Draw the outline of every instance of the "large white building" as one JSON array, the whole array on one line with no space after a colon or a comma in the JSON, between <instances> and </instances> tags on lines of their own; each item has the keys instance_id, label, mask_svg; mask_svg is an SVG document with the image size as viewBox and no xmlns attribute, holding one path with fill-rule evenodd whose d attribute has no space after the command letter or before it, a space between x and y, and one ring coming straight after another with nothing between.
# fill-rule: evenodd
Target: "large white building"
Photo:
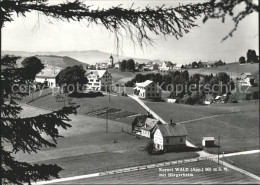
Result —
<instances>
[{"instance_id":1,"label":"large white building","mask_svg":"<svg viewBox=\"0 0 260 185\"><path fill-rule=\"evenodd\" d=\"M57 76L61 70L63 68L53 67L49 67L45 68L40 72L37 75L36 73L35 82L41 83L45 83L48 87L52 88L57 87Z\"/></svg>"},{"instance_id":2,"label":"large white building","mask_svg":"<svg viewBox=\"0 0 260 185\"><path fill-rule=\"evenodd\" d=\"M134 89L134 95L136 95L140 97L140 98L155 99L161 99L161 95L162 91L160 87L157 84L150 80L146 80L145 82L140 83L136 83L136 87Z\"/></svg>"},{"instance_id":3,"label":"large white building","mask_svg":"<svg viewBox=\"0 0 260 185\"><path fill-rule=\"evenodd\" d=\"M110 90L112 83L112 77L110 73L106 70L87 70L85 74L88 79L87 89L90 90L101 91Z\"/></svg>"},{"instance_id":4,"label":"large white building","mask_svg":"<svg viewBox=\"0 0 260 185\"><path fill-rule=\"evenodd\" d=\"M177 149L182 148L186 146L186 138L188 134L184 125L180 124L176 124L170 123L172 124L158 124L158 126L154 133L154 145L156 149L160 150L164 150L165 152L173 149Z\"/></svg>"}]
</instances>

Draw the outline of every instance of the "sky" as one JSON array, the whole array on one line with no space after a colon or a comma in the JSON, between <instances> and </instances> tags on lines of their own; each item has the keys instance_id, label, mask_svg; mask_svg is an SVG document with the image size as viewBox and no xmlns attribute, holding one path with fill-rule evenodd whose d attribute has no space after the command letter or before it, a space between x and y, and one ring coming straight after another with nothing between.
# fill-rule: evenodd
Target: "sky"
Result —
<instances>
[{"instance_id":1,"label":"sky","mask_svg":"<svg viewBox=\"0 0 260 185\"><path fill-rule=\"evenodd\" d=\"M199 19L196 23L200 26L193 29L178 40L174 36L169 36L166 40L161 36L150 35L154 41L154 45L142 48L135 46L135 48L128 38L123 39L119 54L136 58L156 59L172 61L176 63L189 63L193 61L205 61L222 60L228 63L238 61L240 56L246 56L247 49L255 49L258 56L259 46L258 13L253 13L245 18L239 25L233 37L221 42L222 40L234 26L234 24L229 17L224 24L219 20L210 20L204 24ZM114 34L110 32L103 27L95 25L87 26L86 22L51 22L43 16L38 17L37 13L33 12L27 14L27 18L13 16L14 21L10 23L6 23L2 31L2 50L21 51L73 51L96 50L111 53L116 53L116 48ZM94 7L106 8L121 4L126 8L131 6L133 2L135 7L143 7L148 4L151 7L164 4L167 6L175 6L180 3L185 3L188 1L165 1L147 0L137 1L125 0L121 1L99 0L92 0L85 3Z\"/></svg>"}]
</instances>

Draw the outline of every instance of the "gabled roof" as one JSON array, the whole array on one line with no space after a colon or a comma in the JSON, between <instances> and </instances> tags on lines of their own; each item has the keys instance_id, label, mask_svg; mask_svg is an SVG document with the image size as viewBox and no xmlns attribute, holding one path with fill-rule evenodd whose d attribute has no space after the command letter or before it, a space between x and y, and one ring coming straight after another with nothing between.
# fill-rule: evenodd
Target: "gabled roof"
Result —
<instances>
[{"instance_id":1,"label":"gabled roof","mask_svg":"<svg viewBox=\"0 0 260 185\"><path fill-rule=\"evenodd\" d=\"M46 68L42 69L42 71L37 74L36 73L36 77L40 77L44 78L42 77L49 78L54 78L58 75L61 70L61 68L55 67L55 69L51 68Z\"/></svg>"},{"instance_id":2,"label":"gabled roof","mask_svg":"<svg viewBox=\"0 0 260 185\"><path fill-rule=\"evenodd\" d=\"M159 120L151 118L146 118L145 122L145 126L141 128L149 131L152 130L160 121Z\"/></svg>"},{"instance_id":3,"label":"gabled roof","mask_svg":"<svg viewBox=\"0 0 260 185\"><path fill-rule=\"evenodd\" d=\"M184 125L176 123L176 124L172 125L174 124L159 124L158 127L160 130L163 137L170 137L183 136L187 136L188 134Z\"/></svg>"},{"instance_id":4,"label":"gabled roof","mask_svg":"<svg viewBox=\"0 0 260 185\"><path fill-rule=\"evenodd\" d=\"M145 87L154 82L150 80L146 80L145 82L140 83L136 83L136 86L143 87Z\"/></svg>"},{"instance_id":5,"label":"gabled roof","mask_svg":"<svg viewBox=\"0 0 260 185\"><path fill-rule=\"evenodd\" d=\"M85 74L86 75L88 76L90 74L95 74L96 76L100 78L105 74L107 70L87 70Z\"/></svg>"},{"instance_id":6,"label":"gabled roof","mask_svg":"<svg viewBox=\"0 0 260 185\"><path fill-rule=\"evenodd\" d=\"M214 137L203 137L202 140L213 141L215 141Z\"/></svg>"}]
</instances>

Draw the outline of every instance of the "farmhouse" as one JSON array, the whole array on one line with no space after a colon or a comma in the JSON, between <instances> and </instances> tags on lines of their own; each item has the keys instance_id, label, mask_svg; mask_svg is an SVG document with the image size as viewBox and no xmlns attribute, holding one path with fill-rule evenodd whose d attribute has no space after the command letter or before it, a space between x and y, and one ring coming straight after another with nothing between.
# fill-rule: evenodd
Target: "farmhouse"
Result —
<instances>
[{"instance_id":1,"label":"farmhouse","mask_svg":"<svg viewBox=\"0 0 260 185\"><path fill-rule=\"evenodd\" d=\"M174 65L173 63L169 61L167 62L168 61L164 61L160 64L159 69L161 71L168 71L172 69L173 69Z\"/></svg>"},{"instance_id":2,"label":"farmhouse","mask_svg":"<svg viewBox=\"0 0 260 185\"><path fill-rule=\"evenodd\" d=\"M132 125L132 132L145 137L152 138L153 138L153 136L154 132L157 127L157 125L161 123L159 120L154 119L147 116L141 115L143 116L137 116L133 122Z\"/></svg>"},{"instance_id":3,"label":"farmhouse","mask_svg":"<svg viewBox=\"0 0 260 185\"><path fill-rule=\"evenodd\" d=\"M100 91L109 90L112 84L112 77L110 73L106 70L87 70L85 74L85 75L88 79L87 89L90 90Z\"/></svg>"},{"instance_id":4,"label":"farmhouse","mask_svg":"<svg viewBox=\"0 0 260 185\"><path fill-rule=\"evenodd\" d=\"M214 147L214 141L215 141L214 137L203 137L202 140L202 146L207 147Z\"/></svg>"},{"instance_id":5,"label":"farmhouse","mask_svg":"<svg viewBox=\"0 0 260 185\"><path fill-rule=\"evenodd\" d=\"M160 87L156 85L153 81L149 80L145 80L147 81L140 83L136 83L136 87L134 89L134 95L136 95L140 97L140 98L155 99L161 99L161 95L162 91Z\"/></svg>"},{"instance_id":6,"label":"farmhouse","mask_svg":"<svg viewBox=\"0 0 260 185\"><path fill-rule=\"evenodd\" d=\"M253 75L250 73L242 73L241 76L240 84L243 86L252 86L252 84L254 81Z\"/></svg>"},{"instance_id":7,"label":"farmhouse","mask_svg":"<svg viewBox=\"0 0 260 185\"><path fill-rule=\"evenodd\" d=\"M48 87L52 88L57 87L57 76L61 70L63 68L54 67L50 68L49 66L48 68L44 68L42 71L37 74L36 73L35 82L39 83L43 83L47 85Z\"/></svg>"},{"instance_id":8,"label":"farmhouse","mask_svg":"<svg viewBox=\"0 0 260 185\"><path fill-rule=\"evenodd\" d=\"M154 134L154 145L156 149L160 150L164 150L165 152L173 149L177 149L184 148L186 145L186 137L188 134L184 125L176 123L177 124L172 123L170 124L159 124Z\"/></svg>"}]
</instances>

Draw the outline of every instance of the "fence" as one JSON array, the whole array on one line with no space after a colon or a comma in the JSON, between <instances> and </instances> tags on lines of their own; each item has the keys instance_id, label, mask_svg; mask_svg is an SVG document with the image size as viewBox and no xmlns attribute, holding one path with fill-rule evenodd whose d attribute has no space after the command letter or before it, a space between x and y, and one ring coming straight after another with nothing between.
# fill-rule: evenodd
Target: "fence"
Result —
<instances>
[{"instance_id":1,"label":"fence","mask_svg":"<svg viewBox=\"0 0 260 185\"><path fill-rule=\"evenodd\" d=\"M83 171L78 172L73 174L74 176L79 175L84 175L94 173L99 173L99 176L110 175L122 173L132 172L133 171L137 171L151 169L160 167L164 167L174 165L190 163L197 162L206 159L198 158L192 158L190 159L185 159L173 161L171 161L164 159L157 159L146 161L142 163L140 163L124 165L110 166L105 168L87 169ZM61 175L61 177L69 177L65 174ZM70 171L70 176L72 176L71 172Z\"/></svg>"}]
</instances>

